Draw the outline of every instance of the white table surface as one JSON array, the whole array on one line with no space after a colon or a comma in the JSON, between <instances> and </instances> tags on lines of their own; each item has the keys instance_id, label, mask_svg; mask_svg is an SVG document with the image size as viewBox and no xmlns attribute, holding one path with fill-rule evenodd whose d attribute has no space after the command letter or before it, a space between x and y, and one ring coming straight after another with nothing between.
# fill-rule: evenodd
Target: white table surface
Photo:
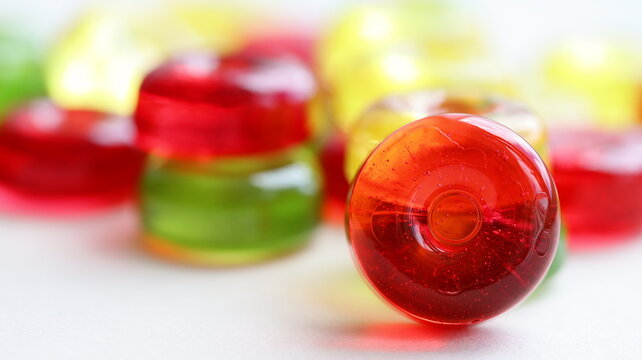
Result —
<instances>
[{"instance_id":1,"label":"white table surface","mask_svg":"<svg viewBox=\"0 0 642 360\"><path fill-rule=\"evenodd\" d=\"M373 295L356 274L342 229L326 227L319 229L309 247L300 253L268 263L249 267L221 269L194 268L169 264L148 257L136 248L137 224L135 212L131 206L124 206L98 215L72 220L43 220L2 216L0 220L0 359L154 359L287 358L298 359L333 358L459 358L534 359L555 358L642 359L642 241L634 241L600 252L573 254L556 278L527 301L507 313L477 326L454 329L423 326L413 323L389 308Z\"/></svg>"}]
</instances>

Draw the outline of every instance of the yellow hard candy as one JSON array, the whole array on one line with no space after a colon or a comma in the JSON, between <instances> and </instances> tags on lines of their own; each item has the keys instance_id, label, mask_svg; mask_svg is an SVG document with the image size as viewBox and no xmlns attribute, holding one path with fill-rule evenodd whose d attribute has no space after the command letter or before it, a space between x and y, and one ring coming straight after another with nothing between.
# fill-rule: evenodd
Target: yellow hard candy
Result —
<instances>
[{"instance_id":1,"label":"yellow hard candy","mask_svg":"<svg viewBox=\"0 0 642 360\"><path fill-rule=\"evenodd\" d=\"M348 179L352 179L365 159L376 146L394 131L409 123L427 116L443 113L465 113L487 117L505 125L523 137L546 160L548 155L546 130L544 123L540 118L520 104L504 99L483 96L478 93L452 92L441 90L421 90L387 97L371 107L361 116L351 129L346 147L345 173Z\"/></svg>"},{"instance_id":2,"label":"yellow hard candy","mask_svg":"<svg viewBox=\"0 0 642 360\"><path fill-rule=\"evenodd\" d=\"M444 61L418 49L404 47L400 49L390 49L355 62L342 78L329 89L330 99L330 110L334 121L343 131L348 131L359 115L373 103L388 95L426 88L444 88L457 91L468 91L472 90L509 95L513 93L512 85L500 68L486 59L474 58L457 61Z\"/></svg>"},{"instance_id":3,"label":"yellow hard candy","mask_svg":"<svg viewBox=\"0 0 642 360\"><path fill-rule=\"evenodd\" d=\"M45 67L47 87L51 97L65 107L93 109L126 115L131 113L136 102L139 86L146 73L170 55L177 52L202 50L227 52L240 46L242 37L240 29L242 22L236 14L222 8L200 7L178 7L157 9L95 10L82 17L54 43L47 57Z\"/></svg>"},{"instance_id":4,"label":"yellow hard candy","mask_svg":"<svg viewBox=\"0 0 642 360\"><path fill-rule=\"evenodd\" d=\"M381 51L401 42L409 42L430 50L436 56L446 59L455 59L480 54L484 47L479 27L457 8L447 1L429 0L399 0L401 1L372 2L356 7L347 12L332 26L320 42L318 63L322 77L331 83L337 79L345 65L372 53Z\"/></svg>"},{"instance_id":5,"label":"yellow hard candy","mask_svg":"<svg viewBox=\"0 0 642 360\"><path fill-rule=\"evenodd\" d=\"M532 103L543 116L556 124L565 123L569 125L584 124L615 128L628 126L639 120L639 107L642 100L642 66L642 58L632 47L628 47L621 43L592 38L573 39L553 51L543 62L541 72L535 76L539 81Z\"/></svg>"},{"instance_id":6,"label":"yellow hard candy","mask_svg":"<svg viewBox=\"0 0 642 360\"><path fill-rule=\"evenodd\" d=\"M372 103L390 94L428 88L445 88L459 90L474 90L513 95L512 85L502 70L489 56L483 33L473 20L449 2L433 0L406 0L364 5L350 11L322 38L318 61L323 83L328 92L330 113L335 124L344 131L348 131L358 116Z\"/></svg>"}]
</instances>

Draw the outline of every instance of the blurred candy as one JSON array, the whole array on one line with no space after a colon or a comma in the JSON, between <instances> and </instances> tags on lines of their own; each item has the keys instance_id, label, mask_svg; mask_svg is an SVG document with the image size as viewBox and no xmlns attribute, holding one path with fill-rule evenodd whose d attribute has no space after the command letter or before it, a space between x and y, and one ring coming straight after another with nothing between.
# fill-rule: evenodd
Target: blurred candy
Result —
<instances>
[{"instance_id":1,"label":"blurred candy","mask_svg":"<svg viewBox=\"0 0 642 360\"><path fill-rule=\"evenodd\" d=\"M403 127L384 140L370 155L354 180L348 210L348 233L355 258L366 278L384 299L415 320L449 324L472 324L495 316L509 309L527 296L542 280L553 260L558 241L560 224L556 190L552 179L540 157L523 139L502 125L481 117L463 114L444 114L421 119Z\"/></svg>"},{"instance_id":2,"label":"blurred candy","mask_svg":"<svg viewBox=\"0 0 642 360\"><path fill-rule=\"evenodd\" d=\"M553 171L559 191L563 215L568 228L571 248L583 248L609 244L619 239L629 238L642 230L642 162L642 129L638 129L616 132L600 132L593 130L558 130L551 133L551 147Z\"/></svg>"},{"instance_id":3,"label":"blurred candy","mask_svg":"<svg viewBox=\"0 0 642 360\"><path fill-rule=\"evenodd\" d=\"M244 55L232 56L219 59L208 55L189 55L172 60L159 67L146 77L141 87L135 119L138 129L138 143L146 151L165 156L194 158L198 157L258 154L282 149L302 143L310 137L311 131L307 112L309 102L316 92L316 87L313 77L301 63L289 57L273 58Z\"/></svg>"},{"instance_id":4,"label":"blurred candy","mask_svg":"<svg viewBox=\"0 0 642 360\"><path fill-rule=\"evenodd\" d=\"M240 51L251 54L259 54L270 57L289 55L296 57L311 67L314 65L314 57L313 53L316 40L314 36L310 34L301 33L294 30L289 31L283 30L278 30L270 33L252 36Z\"/></svg>"},{"instance_id":5,"label":"blurred candy","mask_svg":"<svg viewBox=\"0 0 642 360\"><path fill-rule=\"evenodd\" d=\"M144 13L130 9L126 11L94 11L79 19L71 29L55 43L48 57L46 67L47 87L53 99L59 103L71 107L89 108L121 114L131 114L134 107L139 86L145 74L171 53L203 49L226 52L240 47L242 35L237 14L223 8L199 7L177 7L165 14L161 9L146 9Z\"/></svg>"},{"instance_id":6,"label":"blurred candy","mask_svg":"<svg viewBox=\"0 0 642 360\"><path fill-rule=\"evenodd\" d=\"M346 137L344 133L336 132L326 140L321 150L320 157L324 175L325 192L324 209L324 217L326 221L343 226L345 222L345 210L349 185L344 173L344 167L346 143Z\"/></svg>"},{"instance_id":7,"label":"blurred candy","mask_svg":"<svg viewBox=\"0 0 642 360\"><path fill-rule=\"evenodd\" d=\"M239 157L201 161L180 161L151 157L145 173L141 192L142 218L145 230L144 246L152 253L171 260L202 265L233 265L264 260L292 251L305 245L319 218L321 180L316 159L309 151L299 148L288 152L244 158Z\"/></svg>"},{"instance_id":8,"label":"blurred candy","mask_svg":"<svg viewBox=\"0 0 642 360\"><path fill-rule=\"evenodd\" d=\"M433 87L506 93L514 91L501 70L488 55L481 33L471 20L447 2L441 1L416 1L412 0L368 5L357 8L337 24L321 42L319 62L323 82L329 93L333 119L339 128L347 132L356 119L370 104L389 94Z\"/></svg>"},{"instance_id":9,"label":"blurred candy","mask_svg":"<svg viewBox=\"0 0 642 360\"><path fill-rule=\"evenodd\" d=\"M369 108L366 112L361 115L350 131L346 152L346 176L351 179L372 150L389 135L406 124L426 116L450 112L455 113L464 113L478 115L497 121L513 130L525 139L545 160L548 156L546 132L543 121L529 110L520 104L505 99L483 96L478 93L451 92L440 90L421 90L387 97Z\"/></svg>"},{"instance_id":10,"label":"blurred candy","mask_svg":"<svg viewBox=\"0 0 642 360\"><path fill-rule=\"evenodd\" d=\"M12 107L26 100L44 94L44 87L42 69L37 57L35 49L31 47L27 40L4 32L0 32L0 123L3 115L7 111Z\"/></svg>"},{"instance_id":11,"label":"blurred candy","mask_svg":"<svg viewBox=\"0 0 642 360\"><path fill-rule=\"evenodd\" d=\"M62 109L47 101L42 100L33 102L17 109L9 115L0 129L0 197L3 210L13 211L36 212L48 214L66 214L83 212L129 199L133 194L142 165L142 156L133 146L133 126L128 119L91 111Z\"/></svg>"},{"instance_id":12,"label":"blurred candy","mask_svg":"<svg viewBox=\"0 0 642 360\"><path fill-rule=\"evenodd\" d=\"M334 84L345 72L343 67L374 53L378 53L401 43L412 43L432 52L435 57L452 60L475 56L483 52L483 48L480 30L473 21L463 14L448 1L422 0L400 0L402 1L371 2L356 7L346 13L330 29L319 45L319 62L322 78Z\"/></svg>"},{"instance_id":13,"label":"blurred candy","mask_svg":"<svg viewBox=\"0 0 642 360\"><path fill-rule=\"evenodd\" d=\"M639 65L642 57L632 49L620 43L588 38L573 40L562 45L546 58L543 65L542 74L537 74L538 87L533 96L533 102L544 117L550 119L558 125L562 122L568 124L588 124L612 127L620 127L630 125L639 119L638 109L642 96L642 89L639 84L642 80L642 69Z\"/></svg>"},{"instance_id":14,"label":"blurred candy","mask_svg":"<svg viewBox=\"0 0 642 360\"><path fill-rule=\"evenodd\" d=\"M141 202L146 233L144 244L152 253L175 260L206 265L225 265L256 261L275 256L304 245L319 216L321 182L317 160L302 147L311 135L307 110L308 104L316 90L312 76L298 60L287 57L257 57L244 54L220 58L202 54L181 57L168 62L150 73L143 82L136 112L139 146L153 154L144 177Z\"/></svg>"},{"instance_id":15,"label":"blurred candy","mask_svg":"<svg viewBox=\"0 0 642 360\"><path fill-rule=\"evenodd\" d=\"M444 88L455 91L482 91L490 93L511 94L512 88L502 72L487 59L476 57L468 59L444 60L436 58L429 52L423 52L415 48L404 46L373 54L363 59L353 62L341 79L329 85L332 113L337 126L348 132L360 114L369 106L383 97L391 94L429 88Z\"/></svg>"}]
</instances>

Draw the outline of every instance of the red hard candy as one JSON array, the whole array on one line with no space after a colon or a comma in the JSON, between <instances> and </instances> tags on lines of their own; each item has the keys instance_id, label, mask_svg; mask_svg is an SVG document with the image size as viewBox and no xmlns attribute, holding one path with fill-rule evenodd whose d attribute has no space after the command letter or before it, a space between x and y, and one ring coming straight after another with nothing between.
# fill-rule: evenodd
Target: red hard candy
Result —
<instances>
[{"instance_id":1,"label":"red hard candy","mask_svg":"<svg viewBox=\"0 0 642 360\"><path fill-rule=\"evenodd\" d=\"M59 212L75 212L124 200L133 195L142 165L143 157L133 146L134 128L129 119L92 111L62 109L47 101L39 100L28 104L9 114L0 128L0 195L5 210L19 210L50 213Z\"/></svg>"},{"instance_id":2,"label":"red hard candy","mask_svg":"<svg viewBox=\"0 0 642 360\"><path fill-rule=\"evenodd\" d=\"M608 132L592 130L576 130L568 129L551 132L551 150L553 171L559 192L563 215L569 231L569 241L572 248L592 247L611 243L615 240L628 238L642 230L642 129L618 132Z\"/></svg>"},{"instance_id":3,"label":"red hard candy","mask_svg":"<svg viewBox=\"0 0 642 360\"><path fill-rule=\"evenodd\" d=\"M415 320L448 324L471 324L493 317L511 308L531 292L545 275L553 259L558 241L560 224L557 195L553 181L541 159L525 141L509 129L491 120L476 116L461 114L445 114L422 119L406 125L388 137L372 152L355 178L348 207L348 233L357 263L369 282L384 299Z\"/></svg>"},{"instance_id":4,"label":"red hard candy","mask_svg":"<svg viewBox=\"0 0 642 360\"><path fill-rule=\"evenodd\" d=\"M221 58L200 54L191 54L169 61L147 75L141 86L135 119L138 130L138 144L145 151L168 157L194 158L217 156L243 156L275 151L299 144L308 139L312 130L308 120L308 101L317 93L313 76L301 62L291 57L263 57L244 54Z\"/></svg>"}]
</instances>

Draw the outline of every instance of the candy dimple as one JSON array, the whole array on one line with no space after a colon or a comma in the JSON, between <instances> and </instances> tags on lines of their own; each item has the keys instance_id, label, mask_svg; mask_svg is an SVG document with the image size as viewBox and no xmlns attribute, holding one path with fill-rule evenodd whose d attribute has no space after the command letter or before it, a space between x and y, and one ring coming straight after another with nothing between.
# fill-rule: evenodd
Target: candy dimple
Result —
<instances>
[{"instance_id":1,"label":"candy dimple","mask_svg":"<svg viewBox=\"0 0 642 360\"><path fill-rule=\"evenodd\" d=\"M533 149L520 137L503 126L483 118L460 114L445 114L419 120L403 127L385 140L373 151L355 178L348 208L348 232L355 257L364 275L383 298L416 320L452 324L474 323L494 316L510 308L530 293L544 276L553 259L559 236L559 217L555 187L544 165Z\"/></svg>"}]
</instances>

